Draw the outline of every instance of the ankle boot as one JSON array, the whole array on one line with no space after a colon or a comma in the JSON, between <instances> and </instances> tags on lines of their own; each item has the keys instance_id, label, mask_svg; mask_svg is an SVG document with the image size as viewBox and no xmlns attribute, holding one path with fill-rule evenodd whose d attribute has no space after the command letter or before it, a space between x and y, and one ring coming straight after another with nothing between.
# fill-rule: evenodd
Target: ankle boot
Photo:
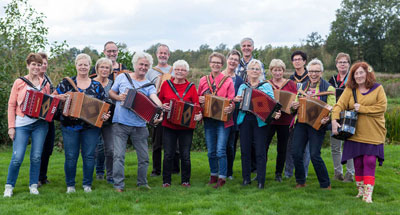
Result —
<instances>
[{"instance_id":1,"label":"ankle boot","mask_svg":"<svg viewBox=\"0 0 400 215\"><path fill-rule=\"evenodd\" d=\"M363 202L364 201L367 203L372 203L372 198L373 190L374 186L370 184L366 184L365 187L363 198Z\"/></svg>"},{"instance_id":2,"label":"ankle boot","mask_svg":"<svg viewBox=\"0 0 400 215\"><path fill-rule=\"evenodd\" d=\"M210 176L210 181L209 179L208 185L210 185L216 183L217 183L218 179L218 177L216 176Z\"/></svg>"},{"instance_id":3,"label":"ankle boot","mask_svg":"<svg viewBox=\"0 0 400 215\"><path fill-rule=\"evenodd\" d=\"M219 178L217 184L213 186L213 188L217 188L221 187L225 184L226 180L227 179L221 178Z\"/></svg>"},{"instance_id":4,"label":"ankle boot","mask_svg":"<svg viewBox=\"0 0 400 215\"><path fill-rule=\"evenodd\" d=\"M358 194L354 197L358 198L363 197L364 191L364 182L362 181L356 181L356 185L358 190Z\"/></svg>"}]
</instances>

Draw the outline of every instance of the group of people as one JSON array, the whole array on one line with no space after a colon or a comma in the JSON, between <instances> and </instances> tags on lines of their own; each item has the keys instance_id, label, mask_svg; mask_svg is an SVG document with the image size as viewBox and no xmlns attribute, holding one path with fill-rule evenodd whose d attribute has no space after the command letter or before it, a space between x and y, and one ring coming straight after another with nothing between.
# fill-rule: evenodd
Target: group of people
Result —
<instances>
[{"instance_id":1,"label":"group of people","mask_svg":"<svg viewBox=\"0 0 400 215\"><path fill-rule=\"evenodd\" d=\"M151 54L136 52L132 60L134 72L127 71L124 65L117 62L118 46L112 41L105 43L103 54L107 57L99 59L91 71L91 58L85 54L80 54L75 58L76 76L62 80L55 88L46 74L47 56L42 53L30 53L26 60L28 75L17 79L13 84L8 105L8 133L13 142L13 152L3 197L11 197L30 137L32 141L29 190L31 194L39 194L38 187L49 182L47 178L47 167L54 143L54 123L50 123L24 115L21 108L27 89L35 89L65 101L67 92L76 91L113 104L110 112L102 115L103 125L100 129L78 119L60 116L65 155L65 177L68 193L75 192L77 160L81 151L83 163L83 188L85 192L92 192L93 173L96 165L96 178L103 179L106 171L106 179L119 193L125 190L125 155L128 138L137 152L137 186L148 190L147 173L149 164L148 139L149 131L144 120L135 113L120 104L127 98L127 89L137 89L165 111L154 123L158 125L152 129L153 169L151 176L162 176L162 187L171 187L171 174L181 172L181 186L190 188L191 168L190 153L194 129L171 123L166 119L165 112L171 110L170 100L179 100L198 105L204 105L206 93L226 98L232 102L221 111L232 116L226 121L222 121L203 116L202 112L195 113L194 120L203 123L210 170L209 186L220 189L233 175L233 164L236 152L237 141L240 140L243 186L248 186L256 179L258 189L264 189L268 150L273 137L277 132L277 155L275 173L275 181L282 182L282 177L291 178L295 168L296 188L306 187L309 161L313 164L321 189L331 189L331 183L326 166L321 156L321 149L326 131L331 130L332 134L338 134L340 111L353 109L359 113L355 134L343 142L332 137L331 144L335 179L352 183L355 178L358 191L357 197L362 197L365 202L371 202L375 178L376 158L381 165L384 159L383 145L386 135L384 114L387 103L383 87L377 83L372 67L365 62L358 62L352 65L348 54L339 53L335 60L338 73L328 81L323 79L324 65L319 59L312 59L307 65L307 54L297 50L290 56L295 72L289 79L285 78L286 66L281 59L273 59L267 67L272 78L267 81L263 63L253 58L254 42L251 38L244 38L240 43L242 54L236 50L230 51L226 57L220 53L213 52L208 59L211 72L200 79L197 87L187 79L190 69L186 60L177 60L172 66L168 64L170 53L168 45L161 44L156 48L157 64L154 68ZM271 123L267 123L253 113L241 110L239 106L246 88L258 89L274 100L274 90L288 91L297 95L295 100L290 104L290 113L278 111ZM299 100L301 95L318 99L333 107L332 114L321 119L321 128L317 130L308 124L299 122L296 115L300 105ZM161 77L166 74L172 75L171 79L160 84ZM343 175L343 163L347 163L347 172ZM255 179L250 178L252 171L258 173ZM165 159L161 158L163 148Z\"/></svg>"}]
</instances>

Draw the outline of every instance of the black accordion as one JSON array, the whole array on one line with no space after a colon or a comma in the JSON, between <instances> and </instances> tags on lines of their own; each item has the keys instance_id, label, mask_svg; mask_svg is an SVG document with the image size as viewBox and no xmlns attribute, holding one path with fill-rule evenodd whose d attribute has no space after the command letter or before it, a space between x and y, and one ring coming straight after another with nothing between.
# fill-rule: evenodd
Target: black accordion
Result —
<instances>
[{"instance_id":1,"label":"black accordion","mask_svg":"<svg viewBox=\"0 0 400 215\"><path fill-rule=\"evenodd\" d=\"M356 124L358 117L358 115L356 111L351 111L345 110L347 111L342 111L340 114L340 118L339 123L341 127L339 128L338 129L338 134L336 135L331 135L335 138L341 140L345 140L355 134L356 128Z\"/></svg>"}]
</instances>

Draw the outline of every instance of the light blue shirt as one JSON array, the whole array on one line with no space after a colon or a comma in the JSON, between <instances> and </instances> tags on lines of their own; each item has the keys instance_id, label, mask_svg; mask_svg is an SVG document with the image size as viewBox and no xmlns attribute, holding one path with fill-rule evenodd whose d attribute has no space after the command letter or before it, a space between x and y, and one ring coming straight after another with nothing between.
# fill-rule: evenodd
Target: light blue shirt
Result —
<instances>
[{"instance_id":1,"label":"light blue shirt","mask_svg":"<svg viewBox=\"0 0 400 215\"><path fill-rule=\"evenodd\" d=\"M257 89L262 91L272 98L273 99L274 99L274 95L272 86L268 83L264 83L264 84L258 87ZM245 112L240 110L238 116L237 120L237 124L240 125L243 121L246 114ZM244 90L244 89L249 88L249 86L245 84L241 84L243 85L240 85L237 95L242 95ZM268 124L264 122L259 118L257 116L258 126L259 127L261 127L266 125Z\"/></svg>"},{"instance_id":2,"label":"light blue shirt","mask_svg":"<svg viewBox=\"0 0 400 215\"><path fill-rule=\"evenodd\" d=\"M130 126L141 127L145 127L147 123L132 111L126 108L121 106L121 102L117 100L113 118L112 123L119 123ZM118 94L124 93L128 89L134 89L125 75L118 75L111 89ZM156 88L152 85L138 90L143 93L148 97L152 94L156 94ZM133 85L138 88L150 82L146 79L140 82L132 79Z\"/></svg>"}]
</instances>

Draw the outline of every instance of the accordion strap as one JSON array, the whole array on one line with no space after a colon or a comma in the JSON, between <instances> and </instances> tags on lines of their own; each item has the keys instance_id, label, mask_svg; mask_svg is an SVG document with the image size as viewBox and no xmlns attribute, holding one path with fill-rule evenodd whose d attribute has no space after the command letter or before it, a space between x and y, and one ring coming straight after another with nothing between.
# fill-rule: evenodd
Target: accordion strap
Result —
<instances>
[{"instance_id":1,"label":"accordion strap","mask_svg":"<svg viewBox=\"0 0 400 215\"><path fill-rule=\"evenodd\" d=\"M79 92L79 90L77 86L73 80L69 77L65 77L64 79L66 79L76 92Z\"/></svg>"},{"instance_id":2,"label":"accordion strap","mask_svg":"<svg viewBox=\"0 0 400 215\"><path fill-rule=\"evenodd\" d=\"M189 83L184 92L181 98L179 95L179 94L176 89L171 80L167 80L167 82L171 88L180 100L183 101L183 99L188 91L189 91L193 84L192 82Z\"/></svg>"},{"instance_id":3,"label":"accordion strap","mask_svg":"<svg viewBox=\"0 0 400 215\"><path fill-rule=\"evenodd\" d=\"M153 67L153 71L154 70L162 74L165 74L162 70L156 67ZM169 69L168 74L171 74L172 72L173 67L171 65L170 71Z\"/></svg>"},{"instance_id":4,"label":"accordion strap","mask_svg":"<svg viewBox=\"0 0 400 215\"><path fill-rule=\"evenodd\" d=\"M54 86L51 80L47 75L45 72L44 76L47 82L48 82L50 86L51 94L54 90Z\"/></svg>"},{"instance_id":5,"label":"accordion strap","mask_svg":"<svg viewBox=\"0 0 400 215\"><path fill-rule=\"evenodd\" d=\"M356 90L355 88L353 89L352 90L354 101L356 103L358 103L357 99Z\"/></svg>"},{"instance_id":6,"label":"accordion strap","mask_svg":"<svg viewBox=\"0 0 400 215\"><path fill-rule=\"evenodd\" d=\"M210 91L214 96L223 84L229 77L230 76L225 76L224 74L224 76L218 84L218 85L215 90L214 92L213 87L214 85L215 87L215 79L213 83L214 84L211 84L210 77L208 76L206 76L207 83ZM211 77L211 74L210 75Z\"/></svg>"},{"instance_id":7,"label":"accordion strap","mask_svg":"<svg viewBox=\"0 0 400 215\"><path fill-rule=\"evenodd\" d=\"M33 83L26 78L22 76L18 78L24 81L24 82L34 89L38 91L41 91L47 83L47 81L45 78L43 81L40 87L40 88L39 90L36 86L35 87Z\"/></svg>"},{"instance_id":8,"label":"accordion strap","mask_svg":"<svg viewBox=\"0 0 400 215\"><path fill-rule=\"evenodd\" d=\"M284 87L289 83L290 79L287 79L279 88L277 87L276 86L272 81L273 80L267 80L268 83L270 83L274 91L275 90L280 90Z\"/></svg>"},{"instance_id":9,"label":"accordion strap","mask_svg":"<svg viewBox=\"0 0 400 215\"><path fill-rule=\"evenodd\" d=\"M129 74L127 73L123 73L126 77L133 88L133 89L138 90L142 88L143 88L154 85L153 83L147 83L143 85L138 88L135 87L133 83L133 81Z\"/></svg>"}]
</instances>

